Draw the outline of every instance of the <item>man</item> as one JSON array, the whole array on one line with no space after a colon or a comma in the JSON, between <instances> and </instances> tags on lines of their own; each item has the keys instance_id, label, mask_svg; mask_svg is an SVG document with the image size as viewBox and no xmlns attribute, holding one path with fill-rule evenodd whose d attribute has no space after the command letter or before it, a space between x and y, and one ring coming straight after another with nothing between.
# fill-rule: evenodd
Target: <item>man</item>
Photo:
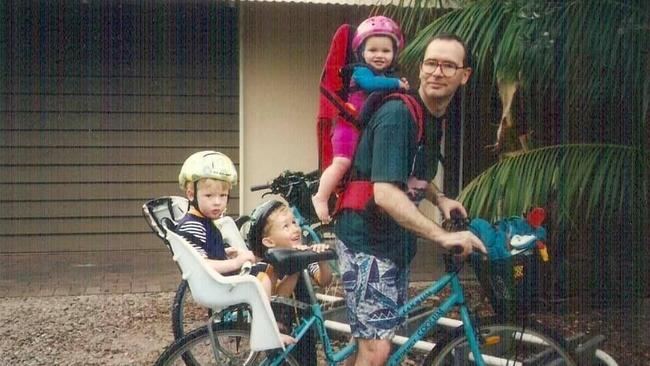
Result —
<instances>
[{"instance_id":1,"label":"man","mask_svg":"<svg viewBox=\"0 0 650 366\"><path fill-rule=\"evenodd\" d=\"M387 101L373 114L361 137L351 171L353 181L371 181L372 199L360 209L342 209L338 216L336 230L339 241L337 247L352 334L358 345L356 359L349 362L358 365L382 365L389 358L390 340L403 320L396 311L407 298L409 264L415 253L416 235L448 249L457 246L462 248L464 256L477 249L485 254L485 248L479 239L468 231L449 233L423 215L417 208L416 202L424 196L435 204L448 219L453 211L465 217L467 213L460 203L444 196L431 182L436 172L439 157L438 134L450 101L459 87L467 83L472 70L467 65L467 50L462 40L452 35L441 35L434 38L427 46L420 68L420 86L416 97L424 111L424 136L420 143L416 139L417 126L402 100Z\"/></svg>"}]
</instances>

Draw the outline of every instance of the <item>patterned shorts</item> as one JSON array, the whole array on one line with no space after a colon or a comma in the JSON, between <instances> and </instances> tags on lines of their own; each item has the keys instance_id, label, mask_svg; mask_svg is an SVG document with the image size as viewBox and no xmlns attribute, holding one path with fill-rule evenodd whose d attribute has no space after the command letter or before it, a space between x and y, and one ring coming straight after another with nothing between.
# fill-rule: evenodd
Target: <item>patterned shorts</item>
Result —
<instances>
[{"instance_id":1,"label":"patterned shorts","mask_svg":"<svg viewBox=\"0 0 650 366\"><path fill-rule=\"evenodd\" d=\"M339 239L336 250L338 255L342 280L345 292L347 311L353 337L364 339L391 339L395 334L396 328L403 324L404 318L399 315L397 310L406 302L409 273L408 268L399 268L390 260L376 257L369 254L350 250Z\"/></svg>"}]
</instances>

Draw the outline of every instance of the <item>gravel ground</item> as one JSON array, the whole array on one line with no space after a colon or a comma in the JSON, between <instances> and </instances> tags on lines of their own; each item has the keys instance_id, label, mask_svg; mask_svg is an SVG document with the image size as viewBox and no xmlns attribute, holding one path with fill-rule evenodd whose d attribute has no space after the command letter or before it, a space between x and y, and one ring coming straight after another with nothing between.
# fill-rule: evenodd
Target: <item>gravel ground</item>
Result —
<instances>
[{"instance_id":1,"label":"gravel ground","mask_svg":"<svg viewBox=\"0 0 650 366\"><path fill-rule=\"evenodd\" d=\"M20 298L0 298L0 365L151 365L164 348L172 339L170 327L170 308L174 293L145 293L137 294ZM574 311L562 316L542 314L537 319L569 336L578 332L604 334L608 341L602 348L616 358L620 365L650 365L650 317L646 305L640 312L632 313L622 310L610 311L606 314L599 311ZM490 309L478 309L485 314Z\"/></svg>"}]
</instances>

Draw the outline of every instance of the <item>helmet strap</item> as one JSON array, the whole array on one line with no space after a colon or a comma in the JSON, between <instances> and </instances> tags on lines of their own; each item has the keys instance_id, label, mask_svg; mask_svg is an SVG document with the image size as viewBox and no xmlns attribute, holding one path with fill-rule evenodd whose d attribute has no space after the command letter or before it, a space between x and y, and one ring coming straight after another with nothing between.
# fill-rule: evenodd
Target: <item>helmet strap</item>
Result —
<instances>
[{"instance_id":1,"label":"helmet strap","mask_svg":"<svg viewBox=\"0 0 650 366\"><path fill-rule=\"evenodd\" d=\"M199 208L198 199L198 182L196 179L194 182L193 180L194 193L193 200L192 198L191 204L195 209L203 214Z\"/></svg>"}]
</instances>

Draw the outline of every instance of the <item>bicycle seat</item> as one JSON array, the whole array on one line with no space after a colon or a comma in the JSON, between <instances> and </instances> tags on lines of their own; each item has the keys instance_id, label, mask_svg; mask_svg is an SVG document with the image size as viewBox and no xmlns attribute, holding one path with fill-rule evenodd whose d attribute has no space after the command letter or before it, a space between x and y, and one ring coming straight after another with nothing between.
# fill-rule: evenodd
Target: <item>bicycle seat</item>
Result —
<instances>
[{"instance_id":1,"label":"bicycle seat","mask_svg":"<svg viewBox=\"0 0 650 366\"><path fill-rule=\"evenodd\" d=\"M337 255L335 251L331 249L325 251L321 253L317 253L311 250L274 249L269 249L266 254L265 258L275 269L282 276L299 272L308 267L309 264L316 262L328 260L337 259Z\"/></svg>"},{"instance_id":2,"label":"bicycle seat","mask_svg":"<svg viewBox=\"0 0 650 366\"><path fill-rule=\"evenodd\" d=\"M248 275L240 275L224 276L210 268L207 262L186 239L171 230L166 230L165 239L170 243L174 259L182 273L182 278L188 282L194 301L201 306L215 310L238 304L246 303L250 306L253 314L251 328L250 346L253 351L260 351L278 348L284 348L273 312L268 298L261 284L255 277Z\"/></svg>"}]
</instances>

